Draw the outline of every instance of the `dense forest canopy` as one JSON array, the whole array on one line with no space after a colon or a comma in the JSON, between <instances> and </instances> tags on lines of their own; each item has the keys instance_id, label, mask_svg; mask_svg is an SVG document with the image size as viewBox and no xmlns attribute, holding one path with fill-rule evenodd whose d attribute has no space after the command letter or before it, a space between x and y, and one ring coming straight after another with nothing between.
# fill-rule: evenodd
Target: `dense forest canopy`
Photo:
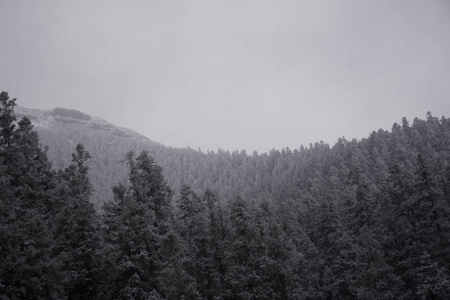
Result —
<instances>
[{"instance_id":1,"label":"dense forest canopy","mask_svg":"<svg viewBox=\"0 0 450 300\"><path fill-rule=\"evenodd\" d=\"M333 146L319 142L306 148L275 150L264 154L220 151L204 153L196 150L168 148L156 143L143 150L130 145L131 151L121 157L121 165L127 168L124 178L111 184L99 210L92 203L96 192L91 182L100 180L109 183L111 170L98 168L91 175L91 167L117 165L89 153L89 145L77 144L61 153L68 157L64 166L52 166L46 154L53 150L44 148L29 118L17 119L15 113L16 100L3 91L0 98L0 297L7 299L449 299L450 292L450 120L444 117L439 119L428 113L425 120L416 119L410 124L405 118L390 131L375 131L362 141L341 139ZM113 127L103 124L101 130L112 142L119 137ZM127 138L132 134L122 131Z\"/></svg>"}]
</instances>

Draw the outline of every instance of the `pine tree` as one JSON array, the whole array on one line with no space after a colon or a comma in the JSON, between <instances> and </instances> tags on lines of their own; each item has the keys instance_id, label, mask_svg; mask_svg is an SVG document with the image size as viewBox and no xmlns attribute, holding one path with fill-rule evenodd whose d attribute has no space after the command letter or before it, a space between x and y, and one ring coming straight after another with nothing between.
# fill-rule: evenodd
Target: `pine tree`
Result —
<instances>
[{"instance_id":1,"label":"pine tree","mask_svg":"<svg viewBox=\"0 0 450 300\"><path fill-rule=\"evenodd\" d=\"M0 227L2 243L0 247L0 294L4 294L13 299L57 298L62 295L62 288L59 284L57 275L52 272L55 266L54 262L50 259L53 242L47 220L47 215L50 208L49 203L50 193L54 186L54 173L50 168L51 166L47 159L46 152L40 146L38 136L29 119L25 117L16 123L16 118L14 114L15 99L10 100L8 93L2 92L0 96L0 165L0 188L5 192L0 195L0 204L1 212Z\"/></svg>"},{"instance_id":2,"label":"pine tree","mask_svg":"<svg viewBox=\"0 0 450 300\"><path fill-rule=\"evenodd\" d=\"M261 259L264 254L264 249L262 241L262 229L259 221L247 202L238 196L229 203L229 217L230 233L225 254L225 259L227 266L227 272L225 277L226 291L225 299L244 299L253 297L257 298L261 298L263 294L261 288L263 285L263 280L261 272Z\"/></svg>"},{"instance_id":3,"label":"pine tree","mask_svg":"<svg viewBox=\"0 0 450 300\"><path fill-rule=\"evenodd\" d=\"M448 266L449 258L448 252L449 238L449 234L447 230L441 230L448 226L449 211L446 197L443 194L441 183L438 179L440 174L438 166L433 163L434 158L437 154L430 155L426 158L419 152L417 159L417 169L416 173L417 177L415 198L413 212L411 221L415 232L411 238L414 249L410 251L415 255L410 258L413 260L412 276L416 284L416 293L429 299L438 298L446 298L450 296L449 292L450 288L450 270L443 266Z\"/></svg>"},{"instance_id":4,"label":"pine tree","mask_svg":"<svg viewBox=\"0 0 450 300\"><path fill-rule=\"evenodd\" d=\"M211 279L213 265L212 258L212 252L210 246L210 242L211 238L208 226L207 206L203 199L194 193L189 186L185 186L181 191L177 207L176 220L177 230L186 243L187 249L186 263L185 268L196 281L197 288L201 294L207 297L211 295L212 277Z\"/></svg>"},{"instance_id":5,"label":"pine tree","mask_svg":"<svg viewBox=\"0 0 450 300\"><path fill-rule=\"evenodd\" d=\"M207 228L209 235L209 249L211 257L211 261L212 265L208 271L209 275L206 290L204 293L205 298L210 299L221 298L224 294L224 280L227 270L227 266L225 261L226 253L226 249L228 245L228 239L229 235L225 223L225 213L218 198L211 190L207 189L203 196L203 201L207 206L207 210L208 214L207 219Z\"/></svg>"},{"instance_id":6,"label":"pine tree","mask_svg":"<svg viewBox=\"0 0 450 300\"><path fill-rule=\"evenodd\" d=\"M160 278L166 256L161 250L171 231L171 191L164 181L161 171L161 167L155 164L153 158L144 150L136 159L132 152L128 153L127 160L130 169L128 186L120 184L113 188L114 200L103 207L105 211L104 217L105 229L104 236L107 244L105 251L109 261L110 284L107 288L111 291L111 298L116 298L124 293L132 277L133 289L141 289L142 294L149 293L154 289L158 292L167 290L165 286L161 286Z\"/></svg>"},{"instance_id":7,"label":"pine tree","mask_svg":"<svg viewBox=\"0 0 450 300\"><path fill-rule=\"evenodd\" d=\"M53 234L56 244L54 248L56 252L54 259L60 261L64 286L68 299L79 299L94 298L98 295L99 271L100 260L97 253L100 246L98 216L92 204L89 200L92 193L92 188L88 176L88 168L86 164L91 157L82 144L78 144L72 156L72 163L65 169L58 173L58 184L53 196L53 208L51 212L51 219L53 223Z\"/></svg>"}]
</instances>

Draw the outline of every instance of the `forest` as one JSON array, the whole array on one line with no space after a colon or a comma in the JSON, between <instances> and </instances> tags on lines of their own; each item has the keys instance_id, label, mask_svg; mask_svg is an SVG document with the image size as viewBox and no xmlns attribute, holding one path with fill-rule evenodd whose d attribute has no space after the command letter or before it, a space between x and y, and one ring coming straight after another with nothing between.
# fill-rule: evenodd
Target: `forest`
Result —
<instances>
[{"instance_id":1,"label":"forest","mask_svg":"<svg viewBox=\"0 0 450 300\"><path fill-rule=\"evenodd\" d=\"M294 150L284 149L261 154L240 152L203 153L190 149L167 149L164 154L149 151L132 149L122 159L127 169L126 180L114 183L110 188L110 197L99 209L94 207L90 151L82 144L75 145L71 152L65 153L70 160L66 166L55 168L47 156L50 150L41 145L40 138L28 117L17 118L15 113L16 99L11 99L6 91L0 94L0 299L234 299L450 299L450 119L433 117L429 112L424 120L416 118L411 125L405 117L400 125L395 123L390 131L376 130L365 139L348 141L341 137L333 147L321 142ZM180 160L191 167L181 169Z\"/></svg>"}]
</instances>

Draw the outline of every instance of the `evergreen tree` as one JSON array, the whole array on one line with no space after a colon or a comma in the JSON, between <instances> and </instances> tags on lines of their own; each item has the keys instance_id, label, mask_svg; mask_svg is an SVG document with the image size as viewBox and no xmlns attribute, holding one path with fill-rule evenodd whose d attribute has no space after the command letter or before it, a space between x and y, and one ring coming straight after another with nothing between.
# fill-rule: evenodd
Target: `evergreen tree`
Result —
<instances>
[{"instance_id":1,"label":"evergreen tree","mask_svg":"<svg viewBox=\"0 0 450 300\"><path fill-rule=\"evenodd\" d=\"M120 184L113 188L114 200L103 207L105 211L104 217L105 229L104 236L107 244L105 250L110 266L108 272L110 276L107 280L111 283L107 286L113 299L125 294L125 290L130 289L129 284L133 284L133 293L148 294L154 289L158 292L167 290L165 286L161 286L161 275L166 253L162 253L161 249L166 239L170 239L171 225L171 191L164 181L161 172L161 168L155 164L153 158L144 150L136 159L132 152L128 153L127 160L130 169L128 186Z\"/></svg>"},{"instance_id":2,"label":"evergreen tree","mask_svg":"<svg viewBox=\"0 0 450 300\"><path fill-rule=\"evenodd\" d=\"M227 271L225 279L226 289L225 299L244 299L253 297L260 298L264 293L261 288L263 284L263 279L261 275L261 259L264 253L264 249L261 238L261 228L251 209L249 204L240 197L236 197L233 201L229 203L229 211L230 233L225 259L227 266Z\"/></svg>"},{"instance_id":3,"label":"evergreen tree","mask_svg":"<svg viewBox=\"0 0 450 300\"><path fill-rule=\"evenodd\" d=\"M98 216L92 204L89 200L92 193L92 188L88 176L88 168L86 164L91 157L82 144L78 144L72 156L72 163L65 169L58 172L58 185L54 193L52 201L53 207L49 213L53 224L53 237L56 243L54 247L55 259L60 261L64 289L68 299L94 299L98 294L100 260L98 253L100 245Z\"/></svg>"},{"instance_id":4,"label":"evergreen tree","mask_svg":"<svg viewBox=\"0 0 450 300\"><path fill-rule=\"evenodd\" d=\"M227 244L229 235L225 223L225 213L217 196L210 190L206 190L203 196L203 201L207 206L207 210L208 214L207 219L207 229L209 233L209 249L211 257L211 261L212 265L208 271L208 277L207 285L205 288L204 297L210 299L221 298L224 294L224 280L227 270L226 262L225 261Z\"/></svg>"},{"instance_id":5,"label":"evergreen tree","mask_svg":"<svg viewBox=\"0 0 450 300\"><path fill-rule=\"evenodd\" d=\"M187 249L186 264L184 266L191 276L196 279L197 287L200 293L207 297L211 294L212 278L211 279L212 263L212 254L210 246L210 232L208 231L207 208L206 204L203 199L194 193L189 187L185 186L181 191L180 198L177 207L177 220L176 224L179 233L186 243Z\"/></svg>"},{"instance_id":6,"label":"evergreen tree","mask_svg":"<svg viewBox=\"0 0 450 300\"><path fill-rule=\"evenodd\" d=\"M47 214L49 207L50 192L54 185L54 174L51 170L45 151L40 146L37 133L32 130L33 127L29 119L25 117L17 123L14 113L15 99L10 100L7 92L1 92L0 97L0 160L1 164L0 185L4 193L0 195L1 220L0 225L2 244L0 248L0 294L4 294L13 299L57 298L62 294L61 287L58 283L57 276L52 271L55 266L50 259L53 242L47 220Z\"/></svg>"}]
</instances>

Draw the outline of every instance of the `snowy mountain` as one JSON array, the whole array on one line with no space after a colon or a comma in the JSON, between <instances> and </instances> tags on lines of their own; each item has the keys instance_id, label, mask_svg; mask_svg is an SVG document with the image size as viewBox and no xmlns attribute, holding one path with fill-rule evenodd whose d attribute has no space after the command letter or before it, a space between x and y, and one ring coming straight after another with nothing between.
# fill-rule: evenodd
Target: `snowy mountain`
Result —
<instances>
[{"instance_id":1,"label":"snowy mountain","mask_svg":"<svg viewBox=\"0 0 450 300\"><path fill-rule=\"evenodd\" d=\"M32 121L34 128L38 133L43 146L48 146L48 156L55 169L63 168L68 165L71 159L70 153L74 151L76 144L82 143L93 158L89 163L91 181L95 191L92 201L99 206L110 198L112 194L110 190L113 185L126 179L126 166L122 161L127 152L132 151L138 152L145 149L152 152L163 146L129 129L116 126L101 118L90 116L80 111L61 108L56 108L52 110L42 110L19 107L15 108L17 119L27 116Z\"/></svg>"}]
</instances>

